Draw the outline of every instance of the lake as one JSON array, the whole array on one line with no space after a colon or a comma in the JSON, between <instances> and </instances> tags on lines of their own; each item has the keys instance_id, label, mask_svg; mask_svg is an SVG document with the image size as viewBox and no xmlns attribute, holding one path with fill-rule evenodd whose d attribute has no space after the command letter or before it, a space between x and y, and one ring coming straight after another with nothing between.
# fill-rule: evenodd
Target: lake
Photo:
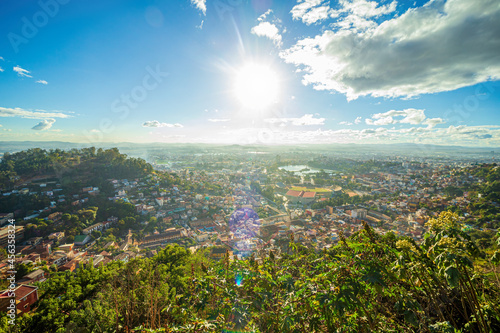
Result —
<instances>
[{"instance_id":1,"label":"lake","mask_svg":"<svg viewBox=\"0 0 500 333\"><path fill-rule=\"evenodd\" d=\"M280 169L292 172L299 175L304 175L316 173L318 173L322 170L318 169L309 167L306 165L286 165L288 166L279 167L279 169ZM325 172L330 174L334 172L331 170L324 169ZM304 170L307 169L309 170Z\"/></svg>"}]
</instances>

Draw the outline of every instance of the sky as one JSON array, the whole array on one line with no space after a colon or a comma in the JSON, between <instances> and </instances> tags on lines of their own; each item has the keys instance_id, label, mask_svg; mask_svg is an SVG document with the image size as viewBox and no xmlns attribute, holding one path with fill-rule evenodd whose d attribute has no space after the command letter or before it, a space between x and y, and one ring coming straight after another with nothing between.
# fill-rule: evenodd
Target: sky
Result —
<instances>
[{"instance_id":1,"label":"sky","mask_svg":"<svg viewBox=\"0 0 500 333\"><path fill-rule=\"evenodd\" d=\"M133 142L256 144L357 143L363 144L410 143L490 147L500 147L500 4L499 0L398 1L340 0L336 1L314 0L281 1L273 0L216 0L142 1L122 0L96 1L59 0L22 1L6 0L0 3L0 141L56 141L77 142L88 146L101 143Z\"/></svg>"}]
</instances>

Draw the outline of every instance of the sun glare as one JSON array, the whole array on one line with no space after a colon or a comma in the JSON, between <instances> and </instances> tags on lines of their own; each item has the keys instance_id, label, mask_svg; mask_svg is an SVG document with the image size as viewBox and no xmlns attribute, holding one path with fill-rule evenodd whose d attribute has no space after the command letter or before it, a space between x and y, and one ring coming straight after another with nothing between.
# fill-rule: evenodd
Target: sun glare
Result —
<instances>
[{"instance_id":1,"label":"sun glare","mask_svg":"<svg viewBox=\"0 0 500 333\"><path fill-rule=\"evenodd\" d=\"M264 109L277 102L279 90L279 84L277 74L270 68L266 66L252 63L244 66L237 72L234 85L234 91L235 95L243 107L257 110L260 109Z\"/></svg>"}]
</instances>

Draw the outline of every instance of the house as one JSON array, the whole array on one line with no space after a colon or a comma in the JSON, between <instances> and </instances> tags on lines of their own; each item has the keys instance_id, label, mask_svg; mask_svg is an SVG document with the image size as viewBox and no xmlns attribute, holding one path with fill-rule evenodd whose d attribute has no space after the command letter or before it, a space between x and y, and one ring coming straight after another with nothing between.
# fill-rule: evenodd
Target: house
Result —
<instances>
[{"instance_id":1,"label":"house","mask_svg":"<svg viewBox=\"0 0 500 333\"><path fill-rule=\"evenodd\" d=\"M59 267L59 266L64 265L67 261L68 258L66 253L62 252L64 253L55 253L51 259L51 263L54 264Z\"/></svg>"},{"instance_id":2,"label":"house","mask_svg":"<svg viewBox=\"0 0 500 333\"><path fill-rule=\"evenodd\" d=\"M0 228L0 247L2 247L6 248L8 244L9 234L9 230L13 230L7 226L6 227ZM15 236L16 244L21 241L24 237L24 226L16 226L15 229Z\"/></svg>"},{"instance_id":3,"label":"house","mask_svg":"<svg viewBox=\"0 0 500 333\"><path fill-rule=\"evenodd\" d=\"M215 260L220 260L225 258L227 252L229 252L229 257L232 258L233 254L232 250L226 247L215 247L211 249L210 258L211 258Z\"/></svg>"},{"instance_id":4,"label":"house","mask_svg":"<svg viewBox=\"0 0 500 333\"><path fill-rule=\"evenodd\" d=\"M106 249L111 247L112 248L119 248L118 244L116 242L112 241L109 242L102 248Z\"/></svg>"},{"instance_id":5,"label":"house","mask_svg":"<svg viewBox=\"0 0 500 333\"><path fill-rule=\"evenodd\" d=\"M55 222L56 222L60 220L63 214L61 213L63 212L57 212L50 214L47 218Z\"/></svg>"},{"instance_id":6,"label":"house","mask_svg":"<svg viewBox=\"0 0 500 333\"><path fill-rule=\"evenodd\" d=\"M39 244L43 239L42 237L33 237L25 241L25 243L26 245L30 245L35 246Z\"/></svg>"},{"instance_id":7,"label":"house","mask_svg":"<svg viewBox=\"0 0 500 333\"><path fill-rule=\"evenodd\" d=\"M164 205L164 201L162 197L159 197L155 198L156 203L160 206L163 206Z\"/></svg>"},{"instance_id":8,"label":"house","mask_svg":"<svg viewBox=\"0 0 500 333\"><path fill-rule=\"evenodd\" d=\"M21 279L18 282L21 284L32 284L35 282L41 281L42 282L46 280L46 274L43 270L39 269L38 269L26 275Z\"/></svg>"},{"instance_id":9,"label":"house","mask_svg":"<svg viewBox=\"0 0 500 333\"><path fill-rule=\"evenodd\" d=\"M76 246L82 246L90 242L91 238L89 235L77 235L76 237L75 235L74 244Z\"/></svg>"},{"instance_id":10,"label":"house","mask_svg":"<svg viewBox=\"0 0 500 333\"><path fill-rule=\"evenodd\" d=\"M3 225L8 223L10 219L14 219L14 214L12 213L0 213L0 225Z\"/></svg>"},{"instance_id":11,"label":"house","mask_svg":"<svg viewBox=\"0 0 500 333\"><path fill-rule=\"evenodd\" d=\"M34 286L28 285L20 285L15 288L13 292L10 290L6 290L0 293L0 311L6 312L13 298L12 296L15 295L16 311L17 314L22 313L26 313L30 311L32 306L38 299L38 288Z\"/></svg>"},{"instance_id":12,"label":"house","mask_svg":"<svg viewBox=\"0 0 500 333\"><path fill-rule=\"evenodd\" d=\"M121 261L125 262L125 263L129 261L129 254L127 253L122 253L118 255L113 259L116 261L120 260Z\"/></svg>"},{"instance_id":13,"label":"house","mask_svg":"<svg viewBox=\"0 0 500 333\"><path fill-rule=\"evenodd\" d=\"M145 237L141 245L143 247L147 247L159 245L166 242L170 240L177 239L182 237L186 237L187 235L186 231L183 229L177 229L172 228L168 229L163 233L158 234Z\"/></svg>"},{"instance_id":14,"label":"house","mask_svg":"<svg viewBox=\"0 0 500 333\"><path fill-rule=\"evenodd\" d=\"M64 238L65 234L64 232L57 232L50 234L48 237L48 239L59 241L63 238Z\"/></svg>"},{"instance_id":15,"label":"house","mask_svg":"<svg viewBox=\"0 0 500 333\"><path fill-rule=\"evenodd\" d=\"M65 271L70 270L68 271L73 272L76 268L76 267L78 260L73 259L73 260L70 261L59 267L58 271Z\"/></svg>"},{"instance_id":16,"label":"house","mask_svg":"<svg viewBox=\"0 0 500 333\"><path fill-rule=\"evenodd\" d=\"M82 230L84 235L88 235L92 233L93 231L102 230L103 226L103 224L99 222L99 223L94 224Z\"/></svg>"}]
</instances>

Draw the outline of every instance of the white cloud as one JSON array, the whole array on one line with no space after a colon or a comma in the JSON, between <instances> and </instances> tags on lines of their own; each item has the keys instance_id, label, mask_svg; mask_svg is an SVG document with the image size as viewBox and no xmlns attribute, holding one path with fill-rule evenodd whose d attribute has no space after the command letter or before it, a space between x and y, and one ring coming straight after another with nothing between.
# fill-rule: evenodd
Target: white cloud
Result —
<instances>
[{"instance_id":1,"label":"white cloud","mask_svg":"<svg viewBox=\"0 0 500 333\"><path fill-rule=\"evenodd\" d=\"M394 1L389 4L385 5L381 5L375 1L359 0L340 0L339 4L340 3L343 7L342 11L349 12L357 16L362 17L370 18L371 17L376 17L394 12L396 9L397 3L398 2Z\"/></svg>"},{"instance_id":2,"label":"white cloud","mask_svg":"<svg viewBox=\"0 0 500 333\"><path fill-rule=\"evenodd\" d=\"M147 121L141 126L146 127L167 127L171 128L175 127L177 128L181 128L184 126L178 123L173 124L165 123L160 123L159 121L155 120L152 121Z\"/></svg>"},{"instance_id":3,"label":"white cloud","mask_svg":"<svg viewBox=\"0 0 500 333\"><path fill-rule=\"evenodd\" d=\"M338 123L341 125L345 125L350 126L354 124L351 122L343 121Z\"/></svg>"},{"instance_id":4,"label":"white cloud","mask_svg":"<svg viewBox=\"0 0 500 333\"><path fill-rule=\"evenodd\" d=\"M2 60L3 62L4 58L0 56L0 60Z\"/></svg>"},{"instance_id":5,"label":"white cloud","mask_svg":"<svg viewBox=\"0 0 500 333\"><path fill-rule=\"evenodd\" d=\"M373 115L371 119L366 119L365 122L369 125L380 126L399 123L406 124L417 125L424 124L433 127L438 124L442 124L445 123L443 119L439 118L431 118L433 119L426 118L425 113L423 109L416 109L410 108L403 110L394 110L388 111L384 113L378 113Z\"/></svg>"},{"instance_id":6,"label":"white cloud","mask_svg":"<svg viewBox=\"0 0 500 333\"><path fill-rule=\"evenodd\" d=\"M36 83L38 83L46 85L48 84L48 82L44 80L37 80Z\"/></svg>"},{"instance_id":7,"label":"white cloud","mask_svg":"<svg viewBox=\"0 0 500 333\"><path fill-rule=\"evenodd\" d=\"M282 37L279 32L279 30L275 25L268 22L261 22L256 26L255 26L251 29L251 33L260 36L266 37L273 41L274 44L279 47L282 45Z\"/></svg>"},{"instance_id":8,"label":"white cloud","mask_svg":"<svg viewBox=\"0 0 500 333\"><path fill-rule=\"evenodd\" d=\"M329 1L321 0L298 0L299 4L295 5L290 12L294 20L302 20L302 22L308 25L325 20L331 16L335 16L335 12L328 6Z\"/></svg>"},{"instance_id":9,"label":"white cloud","mask_svg":"<svg viewBox=\"0 0 500 333\"><path fill-rule=\"evenodd\" d=\"M302 72L304 85L312 85L314 89L336 91L345 94L349 100L368 95L376 97L412 97L424 94L455 90L467 86L490 80L500 79L500 24L500 8L497 1L489 0L479 0L472 2L468 0L429 1L424 7L411 8L401 15L381 22L365 22L366 17L375 16L391 13L395 6L394 2L388 5L376 7L373 2L360 1L343 1L343 11L350 15L338 19L334 29L325 31L317 36L300 40L292 47L279 54L288 63L295 64ZM325 3L319 0L308 0L300 3L291 11L295 19L304 18L310 8L315 8ZM362 8L368 8L365 14ZM341 25L344 20L348 23ZM351 29L354 25L358 29Z\"/></svg>"},{"instance_id":10,"label":"white cloud","mask_svg":"<svg viewBox=\"0 0 500 333\"><path fill-rule=\"evenodd\" d=\"M264 120L265 122L270 123L290 123L295 126L303 126L320 125L324 125L325 118L316 118L311 114L306 114L299 118L269 118Z\"/></svg>"},{"instance_id":11,"label":"white cloud","mask_svg":"<svg viewBox=\"0 0 500 333\"><path fill-rule=\"evenodd\" d=\"M209 122L227 122L231 120L227 118L211 118L213 119L208 119Z\"/></svg>"},{"instance_id":12,"label":"white cloud","mask_svg":"<svg viewBox=\"0 0 500 333\"><path fill-rule=\"evenodd\" d=\"M268 9L265 13L258 17L260 18L256 19L259 21L264 21L267 17L269 15L273 13L273 10L272 9Z\"/></svg>"},{"instance_id":13,"label":"white cloud","mask_svg":"<svg viewBox=\"0 0 500 333\"><path fill-rule=\"evenodd\" d=\"M32 78L32 76L30 74L31 72L18 66L14 66L16 67L13 67L13 71L17 73L19 77L20 76L23 77L27 77Z\"/></svg>"},{"instance_id":14,"label":"white cloud","mask_svg":"<svg viewBox=\"0 0 500 333\"><path fill-rule=\"evenodd\" d=\"M33 127L32 126L32 130L46 130L50 129L55 122L57 120L53 119L52 119L48 118L50 119L45 119L41 121Z\"/></svg>"},{"instance_id":15,"label":"white cloud","mask_svg":"<svg viewBox=\"0 0 500 333\"><path fill-rule=\"evenodd\" d=\"M356 124L360 124L362 120L362 117L357 117L354 122Z\"/></svg>"},{"instance_id":16,"label":"white cloud","mask_svg":"<svg viewBox=\"0 0 500 333\"><path fill-rule=\"evenodd\" d=\"M33 119L54 118L68 118L73 117L59 111L55 111L49 112L44 110L30 111L19 108L8 108L0 107L0 117L17 117Z\"/></svg>"},{"instance_id":17,"label":"white cloud","mask_svg":"<svg viewBox=\"0 0 500 333\"><path fill-rule=\"evenodd\" d=\"M443 124L446 122L443 119L439 118L429 118L431 119L426 119L426 121L424 123L430 127L434 127L434 126L439 124Z\"/></svg>"},{"instance_id":18,"label":"white cloud","mask_svg":"<svg viewBox=\"0 0 500 333\"><path fill-rule=\"evenodd\" d=\"M206 15L206 0L191 0L191 4L193 4L198 10L202 11L203 14Z\"/></svg>"}]
</instances>

